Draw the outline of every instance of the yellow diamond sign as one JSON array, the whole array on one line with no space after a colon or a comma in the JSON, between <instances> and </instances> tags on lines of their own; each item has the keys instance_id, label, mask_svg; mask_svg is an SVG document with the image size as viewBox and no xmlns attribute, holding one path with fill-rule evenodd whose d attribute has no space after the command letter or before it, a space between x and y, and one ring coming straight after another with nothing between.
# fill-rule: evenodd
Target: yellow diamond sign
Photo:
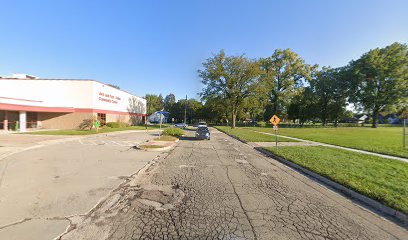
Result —
<instances>
[{"instance_id":1,"label":"yellow diamond sign","mask_svg":"<svg viewBox=\"0 0 408 240\"><path fill-rule=\"evenodd\" d=\"M277 126L279 124L280 120L280 118L275 115L273 115L270 120L271 123L275 126Z\"/></svg>"}]
</instances>

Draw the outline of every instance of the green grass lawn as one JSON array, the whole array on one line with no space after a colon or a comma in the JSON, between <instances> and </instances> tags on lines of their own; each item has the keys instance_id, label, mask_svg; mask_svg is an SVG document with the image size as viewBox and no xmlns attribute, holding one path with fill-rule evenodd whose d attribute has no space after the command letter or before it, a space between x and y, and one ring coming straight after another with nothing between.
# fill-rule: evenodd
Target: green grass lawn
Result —
<instances>
[{"instance_id":1,"label":"green grass lawn","mask_svg":"<svg viewBox=\"0 0 408 240\"><path fill-rule=\"evenodd\" d=\"M88 135L101 133L105 133L121 131L134 130L144 130L147 128L144 126L128 126L130 127L114 128L105 128L99 129L98 133L95 129L89 130L59 130L41 131L31 132L25 133L23 134L44 135ZM160 127L159 126L153 125L148 125L148 130L156 130Z\"/></svg>"},{"instance_id":2,"label":"green grass lawn","mask_svg":"<svg viewBox=\"0 0 408 240\"><path fill-rule=\"evenodd\" d=\"M386 159L379 157L326 147L318 146L313 147L281 147L276 150L275 148L264 148L269 151L330 179L393 208L408 214L408 164L400 161Z\"/></svg>"},{"instance_id":3,"label":"green grass lawn","mask_svg":"<svg viewBox=\"0 0 408 240\"><path fill-rule=\"evenodd\" d=\"M293 137L315 141L325 143L359 149L380 153L403 157L408 157L408 148L404 150L402 143L402 127L381 127L376 129L365 127L343 127L341 128L280 128L277 134ZM273 128L267 128L251 127L253 128L246 128L264 132L273 133Z\"/></svg>"},{"instance_id":4,"label":"green grass lawn","mask_svg":"<svg viewBox=\"0 0 408 240\"><path fill-rule=\"evenodd\" d=\"M236 137L246 142L274 142L276 137L267 135L261 133L257 133L253 131L247 129L241 128L235 128L233 129L227 126L217 126L214 128L216 128L221 131L227 133ZM296 140L293 140L285 138L278 137L278 141L283 142L293 142Z\"/></svg>"}]
</instances>

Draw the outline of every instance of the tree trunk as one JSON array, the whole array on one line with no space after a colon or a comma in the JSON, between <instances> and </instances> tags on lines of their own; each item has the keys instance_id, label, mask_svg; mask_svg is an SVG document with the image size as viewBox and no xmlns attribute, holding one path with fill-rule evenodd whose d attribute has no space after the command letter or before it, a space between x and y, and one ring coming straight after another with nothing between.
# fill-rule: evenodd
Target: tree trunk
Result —
<instances>
[{"instance_id":1,"label":"tree trunk","mask_svg":"<svg viewBox=\"0 0 408 240\"><path fill-rule=\"evenodd\" d=\"M379 109L377 108L375 108L373 112L372 119L372 128L377 128L378 126L378 119Z\"/></svg>"},{"instance_id":2,"label":"tree trunk","mask_svg":"<svg viewBox=\"0 0 408 240\"><path fill-rule=\"evenodd\" d=\"M235 128L236 124L236 115L233 111L232 116L232 128Z\"/></svg>"}]
</instances>

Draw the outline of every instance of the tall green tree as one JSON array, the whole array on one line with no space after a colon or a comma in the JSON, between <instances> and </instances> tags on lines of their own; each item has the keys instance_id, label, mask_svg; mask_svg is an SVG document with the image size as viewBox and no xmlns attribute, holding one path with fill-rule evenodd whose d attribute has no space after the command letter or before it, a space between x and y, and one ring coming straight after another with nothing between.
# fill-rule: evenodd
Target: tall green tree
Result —
<instances>
[{"instance_id":1,"label":"tall green tree","mask_svg":"<svg viewBox=\"0 0 408 240\"><path fill-rule=\"evenodd\" d=\"M348 83L343 76L343 72L342 68L335 69L326 67L323 67L310 82L311 86L313 90L316 95L317 102L319 105L318 111L323 125L325 126L328 120L331 120L335 122L336 127L339 119L343 114L345 112L345 108L347 104Z\"/></svg>"},{"instance_id":2,"label":"tall green tree","mask_svg":"<svg viewBox=\"0 0 408 240\"><path fill-rule=\"evenodd\" d=\"M378 116L380 112L391 109L396 110L402 107L403 103L405 103L408 97L408 49L406 44L394 43L384 48L376 48L364 54L357 60L350 63L351 68L354 74L353 83L354 94L351 94L352 101L362 106L365 111L371 114L372 118L372 127L376 128L378 124Z\"/></svg>"},{"instance_id":3,"label":"tall green tree","mask_svg":"<svg viewBox=\"0 0 408 240\"><path fill-rule=\"evenodd\" d=\"M162 105L163 105L159 96L154 94L146 94L145 96L146 102L147 100L146 107L146 111L149 116L151 114L162 109Z\"/></svg>"},{"instance_id":4,"label":"tall green tree","mask_svg":"<svg viewBox=\"0 0 408 240\"><path fill-rule=\"evenodd\" d=\"M262 83L268 91L267 93L273 108L272 110L274 114L280 114L286 110L292 98L303 85L304 80L310 80L313 72L317 67L306 64L304 60L295 53L289 49L282 50L278 49L269 57L259 59L260 67L262 71L261 78Z\"/></svg>"},{"instance_id":5,"label":"tall green tree","mask_svg":"<svg viewBox=\"0 0 408 240\"><path fill-rule=\"evenodd\" d=\"M157 105L158 103L158 107L159 109L157 110L163 110L164 108L164 100L162 94L160 93L158 97L158 101Z\"/></svg>"},{"instance_id":6,"label":"tall green tree","mask_svg":"<svg viewBox=\"0 0 408 240\"><path fill-rule=\"evenodd\" d=\"M171 114L171 118L175 118L176 122L180 122L184 121L184 117L185 109L186 107L187 121L188 123L192 123L197 122L202 118L202 112L203 104L195 99L180 99L178 102L173 105Z\"/></svg>"},{"instance_id":7,"label":"tall green tree","mask_svg":"<svg viewBox=\"0 0 408 240\"><path fill-rule=\"evenodd\" d=\"M172 93L171 93L167 95L164 100L164 109L167 111L171 111L171 109L176 102L175 95Z\"/></svg>"},{"instance_id":8,"label":"tall green tree","mask_svg":"<svg viewBox=\"0 0 408 240\"><path fill-rule=\"evenodd\" d=\"M225 52L222 49L219 53L208 59L203 64L203 69L198 70L199 76L200 76L205 87L201 95L202 99L205 100L211 97L218 96L225 100L226 105L225 106L231 114L232 122L232 127L234 128L236 124L236 118L239 110L243 103L245 98L254 93L254 90L259 78L259 67L256 61L249 60L249 59L242 55L238 56L226 56Z\"/></svg>"},{"instance_id":9,"label":"tall green tree","mask_svg":"<svg viewBox=\"0 0 408 240\"><path fill-rule=\"evenodd\" d=\"M311 87L304 87L297 92L293 100L290 104L288 108L288 118L294 121L298 121L301 126L307 121L313 120L319 116L319 109L320 107L318 101L317 96Z\"/></svg>"},{"instance_id":10,"label":"tall green tree","mask_svg":"<svg viewBox=\"0 0 408 240\"><path fill-rule=\"evenodd\" d=\"M225 107L225 100L223 99L219 96L215 96L206 99L202 112L204 120L205 118L208 122L217 123L221 123L221 124L225 122L225 120L229 118L229 114L227 109Z\"/></svg>"},{"instance_id":11,"label":"tall green tree","mask_svg":"<svg viewBox=\"0 0 408 240\"><path fill-rule=\"evenodd\" d=\"M253 94L245 99L244 102L242 111L246 114L247 114L250 119L255 120L262 120L265 107L267 104L267 100L263 95L259 94Z\"/></svg>"}]
</instances>

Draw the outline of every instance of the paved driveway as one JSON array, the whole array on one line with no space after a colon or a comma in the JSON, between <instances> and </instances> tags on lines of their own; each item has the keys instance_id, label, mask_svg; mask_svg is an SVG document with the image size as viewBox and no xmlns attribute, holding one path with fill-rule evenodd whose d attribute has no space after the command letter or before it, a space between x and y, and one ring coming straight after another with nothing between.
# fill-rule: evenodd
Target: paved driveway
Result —
<instances>
[{"instance_id":1,"label":"paved driveway","mask_svg":"<svg viewBox=\"0 0 408 240\"><path fill-rule=\"evenodd\" d=\"M403 228L390 222L337 193L317 183L270 158L262 155L249 146L213 129L211 141L195 141L193 137L185 137L170 154L133 178L129 183L118 188L99 206L79 224L72 225L71 231L62 237L62 239L203 239L338 239L364 239L368 240L399 239L408 239L408 232Z\"/></svg>"},{"instance_id":2,"label":"paved driveway","mask_svg":"<svg viewBox=\"0 0 408 240\"><path fill-rule=\"evenodd\" d=\"M50 136L40 135L18 134L8 134L10 133L4 134L0 134L0 160L5 157L15 152L21 151L28 148L38 146L42 144L46 144L50 142L55 141L73 138L69 136Z\"/></svg>"},{"instance_id":3,"label":"paved driveway","mask_svg":"<svg viewBox=\"0 0 408 240\"><path fill-rule=\"evenodd\" d=\"M0 239L51 239L64 232L72 219L80 217L88 212L98 201L121 183L130 175L136 172L148 162L156 157L159 153L139 151L130 147L135 144L153 138L157 134L140 132L119 134L95 135L79 139L73 138L65 139L63 143L55 144L25 151L12 155L0 160ZM19 147L27 147L36 145L40 142L58 139L64 139L64 137L51 137L27 135L9 135L1 137L1 144ZM14 145L9 142L5 142L10 136L13 140Z\"/></svg>"}]
</instances>

